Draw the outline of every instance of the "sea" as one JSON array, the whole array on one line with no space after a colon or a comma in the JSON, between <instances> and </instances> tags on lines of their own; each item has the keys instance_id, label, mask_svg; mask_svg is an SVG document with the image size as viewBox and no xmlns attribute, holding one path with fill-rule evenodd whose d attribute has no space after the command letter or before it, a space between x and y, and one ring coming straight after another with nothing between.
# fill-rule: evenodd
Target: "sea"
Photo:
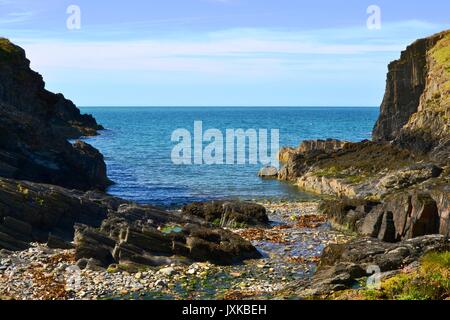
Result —
<instances>
[{"instance_id":1,"label":"sea","mask_svg":"<svg viewBox=\"0 0 450 320\"><path fill-rule=\"evenodd\" d=\"M265 199L276 201L290 200L301 201L315 197L301 191L290 183L258 177L258 172L265 164L250 161L250 151L247 150L245 163L233 163L229 163L224 159L223 163L208 164L201 161L194 161L198 151L192 151L192 163L174 161L173 150L182 140L173 140L174 132L190 133L190 141L186 138L183 143L192 143L192 149L196 138L201 140L200 155L211 141L202 141L204 137L200 134L195 135L195 123L202 123L202 133L214 128L216 133L223 133L224 145L226 145L226 130L255 130L258 134L267 130L268 144L270 152L271 130L278 130L279 146L298 146L304 140L333 138L355 142L371 138L371 132L379 114L379 108L373 107L82 107L80 111L93 115L104 128L97 137L86 138L86 141L101 151L105 158L109 178L116 183L109 188L107 193L143 204L149 204L162 207L179 207L190 202L224 199L258 200ZM188 153L183 153L186 161Z\"/></svg>"}]
</instances>

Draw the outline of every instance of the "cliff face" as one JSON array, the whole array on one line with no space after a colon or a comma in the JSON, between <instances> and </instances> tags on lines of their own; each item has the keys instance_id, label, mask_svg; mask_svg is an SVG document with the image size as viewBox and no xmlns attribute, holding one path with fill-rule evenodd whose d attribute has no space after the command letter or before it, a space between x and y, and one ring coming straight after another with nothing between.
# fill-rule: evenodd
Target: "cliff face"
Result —
<instances>
[{"instance_id":1,"label":"cliff face","mask_svg":"<svg viewBox=\"0 0 450 320\"><path fill-rule=\"evenodd\" d=\"M72 244L65 242L75 240L75 257L80 267L108 267L111 263L143 266L167 265L180 261L208 261L219 264L232 264L247 259L260 258L260 254L250 242L229 231L213 227L204 220L187 214L182 216L147 206L142 206L95 191L82 192L77 190L105 189L110 183L107 177L103 157L95 148L81 141L71 144L66 140L94 134L101 128L92 116L84 115L69 101L62 96L47 91L41 76L31 70L23 50L4 39L0 39L0 249L19 251L27 249L35 242L45 242L52 248L71 248ZM253 213L256 209L243 204L232 207L244 208L243 212ZM165 232L161 230L177 225L181 232Z\"/></svg>"},{"instance_id":2,"label":"cliff face","mask_svg":"<svg viewBox=\"0 0 450 320\"><path fill-rule=\"evenodd\" d=\"M84 135L94 135L98 129L102 129L91 115L81 115L79 111L71 101L67 100L60 94L55 94L45 90L45 84L41 76L30 69L30 62L26 58L24 50L14 45L6 39L0 38L0 176L10 178L60 185L65 187L85 190L94 188L103 189L110 183L106 175L106 166L103 160L103 156L95 149L85 143L79 142L73 145L66 140L78 138Z\"/></svg>"},{"instance_id":3,"label":"cliff face","mask_svg":"<svg viewBox=\"0 0 450 320\"><path fill-rule=\"evenodd\" d=\"M429 152L432 158L442 163L448 162L450 155L450 30L437 36L439 40L427 53L427 61L428 69L425 88L420 98L417 112L412 115L407 123L401 130L399 135L396 140L396 143L403 147L418 151Z\"/></svg>"},{"instance_id":4,"label":"cliff face","mask_svg":"<svg viewBox=\"0 0 450 320\"><path fill-rule=\"evenodd\" d=\"M334 142L332 148L323 148L321 143L308 143L309 148L299 149L285 148L280 156L286 165L278 172L278 178L291 181L304 190L340 197L345 200L332 200L329 205L328 216L336 223L347 227L362 234L377 237L381 240L393 242L425 235L439 233L447 237L450 233L450 218L449 214L450 184L450 31L445 31L414 43L403 52L400 59L390 64L385 97L381 109L381 113L373 132L373 141L365 141L357 143L342 143ZM345 198L351 198L353 202L347 204Z\"/></svg>"},{"instance_id":5,"label":"cliff face","mask_svg":"<svg viewBox=\"0 0 450 320\"><path fill-rule=\"evenodd\" d=\"M19 111L41 119L47 121L52 127L55 132L69 138L76 138L82 135L95 135L96 130L103 128L97 124L95 119L89 115L81 115L79 109L70 101L64 98L63 94L55 94L50 92L45 89L45 84L41 75L30 69L30 61L26 58L25 51L21 48L16 46L6 39L0 37L0 103L12 106Z\"/></svg>"},{"instance_id":6,"label":"cliff face","mask_svg":"<svg viewBox=\"0 0 450 320\"><path fill-rule=\"evenodd\" d=\"M450 54L449 50L450 42L450 31L446 31L428 38L419 40L407 48L401 55L400 59L390 63L385 96L381 108L381 113L373 132L373 140L378 141L395 141L398 145L424 153L428 153L443 143L448 136L450 125L449 121L450 109L449 92L450 88Z\"/></svg>"}]
</instances>

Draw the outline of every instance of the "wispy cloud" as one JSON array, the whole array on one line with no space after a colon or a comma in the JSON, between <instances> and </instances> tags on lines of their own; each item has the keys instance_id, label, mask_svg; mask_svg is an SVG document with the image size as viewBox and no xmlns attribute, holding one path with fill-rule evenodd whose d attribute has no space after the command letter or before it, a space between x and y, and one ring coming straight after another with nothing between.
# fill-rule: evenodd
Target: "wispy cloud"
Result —
<instances>
[{"instance_id":1,"label":"wispy cloud","mask_svg":"<svg viewBox=\"0 0 450 320\"><path fill-rule=\"evenodd\" d=\"M292 104L299 100L300 104L345 105L350 95L354 104L377 104L383 91L387 63L396 58L407 45L419 37L423 37L450 27L447 25L437 25L422 21L404 21L395 23L384 23L381 31L371 31L363 26L320 29L299 29L251 28L227 29L212 32L202 31L168 34L143 34L139 36L124 28L123 33L112 36L108 27L83 28L78 32L62 31L45 33L34 30L25 30L13 33L12 40L25 48L34 69L42 73L51 89L64 92L82 104L131 104L144 105L219 104L242 105L249 96L248 104Z\"/></svg>"},{"instance_id":2,"label":"wispy cloud","mask_svg":"<svg viewBox=\"0 0 450 320\"><path fill-rule=\"evenodd\" d=\"M390 25L386 24L382 32L374 33L363 28L322 29L305 31L250 29L235 29L179 38L112 41L72 41L65 39L17 39L26 49L34 65L41 69L55 68L113 70L130 70L168 72L186 72L244 75L263 73L267 76L271 76L271 72L290 72L293 67L304 69L306 67L322 65L329 61L332 68L338 59L343 61L351 57L354 62L365 61L369 64L380 56L396 55L413 39L417 36L417 30L432 32L440 27L418 21L411 21ZM350 67L347 61L345 67Z\"/></svg>"},{"instance_id":3,"label":"wispy cloud","mask_svg":"<svg viewBox=\"0 0 450 320\"><path fill-rule=\"evenodd\" d=\"M35 14L31 11L23 11L19 12L12 12L8 13L5 15L0 16L0 24L5 25L10 24L14 24L19 23L30 20L33 16ZM0 1L0 5L3 4ZM7 3L9 2L5 2L3 3Z\"/></svg>"}]
</instances>

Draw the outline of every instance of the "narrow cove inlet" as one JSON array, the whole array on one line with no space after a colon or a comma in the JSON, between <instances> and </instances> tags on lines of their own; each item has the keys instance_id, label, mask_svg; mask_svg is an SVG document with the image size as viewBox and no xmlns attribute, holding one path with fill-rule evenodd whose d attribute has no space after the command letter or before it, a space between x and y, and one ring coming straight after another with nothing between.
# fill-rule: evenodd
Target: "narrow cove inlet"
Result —
<instances>
[{"instance_id":1,"label":"narrow cove inlet","mask_svg":"<svg viewBox=\"0 0 450 320\"><path fill-rule=\"evenodd\" d=\"M11 301L57 301L45 315L73 314L66 302L63 313L53 310L61 301L78 301L77 311L86 314L85 301L107 301L109 311L128 317L162 312L168 318L278 318L281 311L323 312L332 300L450 300L450 31L448 27L449 4L411 3L409 7L382 0L375 5L319 1L184 0L115 2L78 0L76 4L0 0L0 203L0 302L4 307ZM412 303L401 309L404 316L425 305ZM338 301L327 310L348 315L348 303L340 313ZM11 304L15 313L30 309Z\"/></svg>"}]
</instances>

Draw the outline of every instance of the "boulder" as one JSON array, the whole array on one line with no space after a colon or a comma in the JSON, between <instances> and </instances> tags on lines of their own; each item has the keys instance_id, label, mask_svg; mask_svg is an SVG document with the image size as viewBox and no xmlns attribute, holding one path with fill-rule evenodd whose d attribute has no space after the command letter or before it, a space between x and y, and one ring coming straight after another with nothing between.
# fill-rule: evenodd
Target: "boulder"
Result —
<instances>
[{"instance_id":1,"label":"boulder","mask_svg":"<svg viewBox=\"0 0 450 320\"><path fill-rule=\"evenodd\" d=\"M154 224L148 224L142 228L138 228L134 225L120 225L119 237L115 237L115 233L109 233L103 229L98 230L84 226L77 226L75 238L76 258L80 260L85 259L94 259L100 262L102 267L107 267L112 264L134 264L151 266L166 265L178 262L208 261L212 263L223 265L236 263L248 259L256 259L261 257L260 253L247 241L233 233L222 229L206 227L188 222L179 226L176 232L159 231Z\"/></svg>"},{"instance_id":2,"label":"boulder","mask_svg":"<svg viewBox=\"0 0 450 320\"><path fill-rule=\"evenodd\" d=\"M379 207L374 210L373 210L365 217L360 230L360 233L365 236L376 237L380 234L381 226L382 226L383 218L385 214L382 207Z\"/></svg>"},{"instance_id":3,"label":"boulder","mask_svg":"<svg viewBox=\"0 0 450 320\"><path fill-rule=\"evenodd\" d=\"M235 201L214 201L210 202L202 202L190 204L183 207L182 212L185 215L190 215L199 217L209 222L219 224L222 226L238 227L243 225L250 226L267 226L269 222L265 207L261 205L249 202Z\"/></svg>"},{"instance_id":4,"label":"boulder","mask_svg":"<svg viewBox=\"0 0 450 320\"><path fill-rule=\"evenodd\" d=\"M258 174L259 177L268 178L276 178L278 174L278 169L275 167L265 167L261 169Z\"/></svg>"},{"instance_id":5,"label":"boulder","mask_svg":"<svg viewBox=\"0 0 450 320\"><path fill-rule=\"evenodd\" d=\"M353 232L361 232L365 218L371 212L378 206L380 205L380 202L371 201L360 199L339 198L337 199L322 200L320 203L319 209L334 225L343 226ZM364 232L367 235L372 235L374 232L372 226L366 225ZM372 228L371 230L366 229L368 228ZM372 217L368 219L374 219ZM378 219L374 220L378 222Z\"/></svg>"},{"instance_id":6,"label":"boulder","mask_svg":"<svg viewBox=\"0 0 450 320\"><path fill-rule=\"evenodd\" d=\"M349 289L358 284L358 279L372 274L374 268L379 269L383 274L395 272L418 261L425 254L432 251L441 251L450 249L450 242L447 237L440 235L430 235L395 243L388 243L378 239L368 238L362 238L354 240L346 244L336 245L331 245L326 247L322 256L318 270L310 283L300 289L300 296L319 296L328 294L337 291Z\"/></svg>"},{"instance_id":7,"label":"boulder","mask_svg":"<svg viewBox=\"0 0 450 320\"><path fill-rule=\"evenodd\" d=\"M66 250L73 249L74 247L71 243L60 238L51 234L50 233L47 242L47 247L55 249L62 249Z\"/></svg>"}]
</instances>

